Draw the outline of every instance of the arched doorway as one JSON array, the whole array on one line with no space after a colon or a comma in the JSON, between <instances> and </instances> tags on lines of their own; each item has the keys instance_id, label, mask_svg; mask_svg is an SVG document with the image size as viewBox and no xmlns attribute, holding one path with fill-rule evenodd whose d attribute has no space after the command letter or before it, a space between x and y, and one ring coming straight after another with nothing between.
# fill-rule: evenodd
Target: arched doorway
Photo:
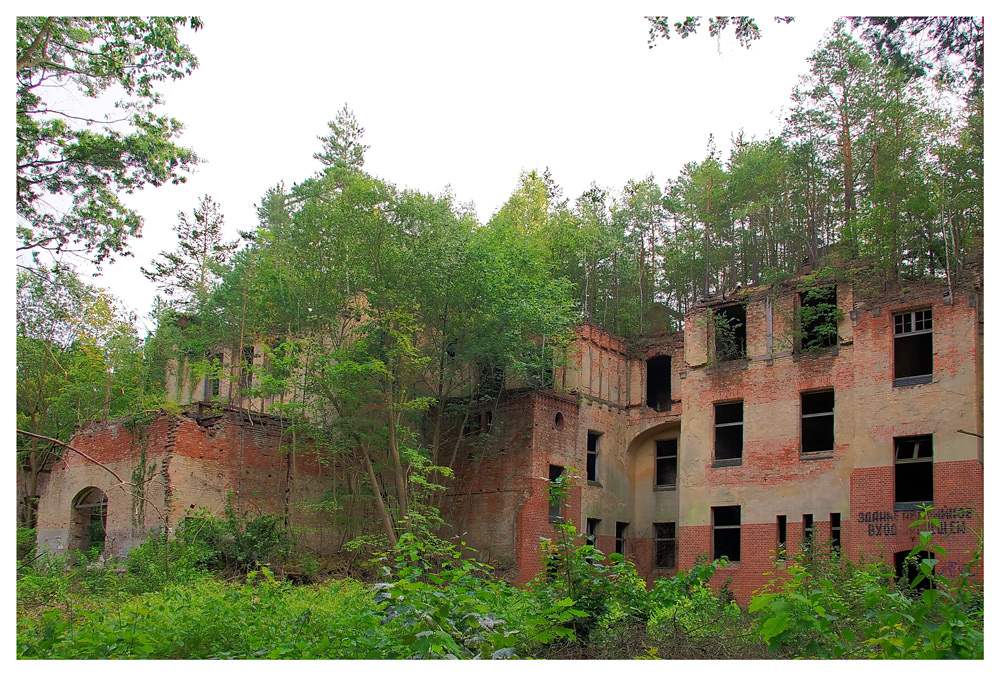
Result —
<instances>
[{"instance_id":1,"label":"arched doorway","mask_svg":"<svg viewBox=\"0 0 1000 676\"><path fill-rule=\"evenodd\" d=\"M104 492L95 487L88 487L78 493L72 504L69 549L74 550L86 551L96 548L98 553L103 552L106 537L107 515L107 497Z\"/></svg>"}]
</instances>

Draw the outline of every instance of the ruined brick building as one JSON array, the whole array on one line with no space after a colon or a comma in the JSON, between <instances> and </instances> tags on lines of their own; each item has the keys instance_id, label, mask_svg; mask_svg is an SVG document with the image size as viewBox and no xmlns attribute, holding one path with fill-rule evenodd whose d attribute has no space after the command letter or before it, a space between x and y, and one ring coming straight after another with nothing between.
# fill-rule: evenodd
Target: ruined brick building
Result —
<instances>
[{"instance_id":1,"label":"ruined brick building","mask_svg":"<svg viewBox=\"0 0 1000 676\"><path fill-rule=\"evenodd\" d=\"M748 289L701 302L684 317L684 330L627 342L595 326L579 326L565 365L556 368L552 390L509 390L466 431L442 510L453 531L518 582L528 581L543 568L538 540L553 535L552 522L569 518L605 552L622 552L648 580L693 566L700 557L728 557L730 563L716 574L744 602L779 558L810 547L833 546L853 559L880 558L893 565L919 541L911 524L921 503L931 504L940 523L934 541L949 553L938 569L953 576L969 559L981 536L983 520L983 331L981 290L926 282L893 295L863 294L844 280L813 293L800 283ZM117 490L109 473L71 453L52 468L41 492L38 542L56 550L82 546L95 518L104 518L110 549L123 552L166 514L172 524L192 504L217 509L231 490L241 506L293 514L296 527L320 518L294 506L321 497L338 478L336 469L278 452L280 425L268 417L195 406L186 415L158 416L138 436L116 423L84 427L72 443L122 474L156 472L163 478L148 498L156 507L137 520L135 498ZM577 478L564 506L549 505L548 482L573 467ZM314 528L308 536L315 551L333 551L341 540L334 529ZM187 382L177 389L198 395L210 391L208 382ZM807 313L821 301L826 312Z\"/></svg>"}]
</instances>

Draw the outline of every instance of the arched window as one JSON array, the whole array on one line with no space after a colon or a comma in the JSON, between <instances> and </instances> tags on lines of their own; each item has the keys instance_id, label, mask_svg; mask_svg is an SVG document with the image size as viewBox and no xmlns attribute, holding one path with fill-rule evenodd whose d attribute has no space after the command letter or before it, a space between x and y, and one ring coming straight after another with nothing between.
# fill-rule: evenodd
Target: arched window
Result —
<instances>
[{"instance_id":1,"label":"arched window","mask_svg":"<svg viewBox=\"0 0 1000 676\"><path fill-rule=\"evenodd\" d=\"M72 510L69 549L86 551L96 547L99 552L103 551L106 537L107 511L107 497L99 488L89 487L82 490L73 501Z\"/></svg>"}]
</instances>

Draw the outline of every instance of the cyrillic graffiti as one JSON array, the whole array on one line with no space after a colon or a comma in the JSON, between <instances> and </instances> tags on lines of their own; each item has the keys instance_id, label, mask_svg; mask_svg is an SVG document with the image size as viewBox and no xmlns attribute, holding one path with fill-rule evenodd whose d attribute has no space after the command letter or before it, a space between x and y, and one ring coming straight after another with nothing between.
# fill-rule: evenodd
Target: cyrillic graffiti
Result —
<instances>
[{"instance_id":1,"label":"cyrillic graffiti","mask_svg":"<svg viewBox=\"0 0 1000 676\"><path fill-rule=\"evenodd\" d=\"M880 511L873 511L861 512L857 513L857 523L866 523L869 537L891 536L898 535L897 523L909 524L916 520L920 517L920 510L906 510L898 512ZM966 520L972 518L973 512L971 507L950 508L944 507L939 507L931 510L927 516L939 520L939 525L926 524L925 528L939 535L963 534L968 532Z\"/></svg>"}]
</instances>

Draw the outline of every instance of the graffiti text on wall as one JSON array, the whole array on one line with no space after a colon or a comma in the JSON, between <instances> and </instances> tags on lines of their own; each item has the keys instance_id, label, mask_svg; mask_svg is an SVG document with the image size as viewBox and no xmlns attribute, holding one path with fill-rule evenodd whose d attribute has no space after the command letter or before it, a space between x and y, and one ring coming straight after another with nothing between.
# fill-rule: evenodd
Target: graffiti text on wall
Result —
<instances>
[{"instance_id":1,"label":"graffiti text on wall","mask_svg":"<svg viewBox=\"0 0 1000 676\"><path fill-rule=\"evenodd\" d=\"M897 523L908 525L920 517L920 512L916 510L906 510L898 512L878 511L859 512L857 516L857 522L867 524L868 537L890 536L898 535ZM938 519L940 525L927 524L926 528L939 535L962 534L968 532L966 520L972 517L973 511L971 507L952 508L940 507L933 509L928 513L928 517Z\"/></svg>"}]
</instances>

